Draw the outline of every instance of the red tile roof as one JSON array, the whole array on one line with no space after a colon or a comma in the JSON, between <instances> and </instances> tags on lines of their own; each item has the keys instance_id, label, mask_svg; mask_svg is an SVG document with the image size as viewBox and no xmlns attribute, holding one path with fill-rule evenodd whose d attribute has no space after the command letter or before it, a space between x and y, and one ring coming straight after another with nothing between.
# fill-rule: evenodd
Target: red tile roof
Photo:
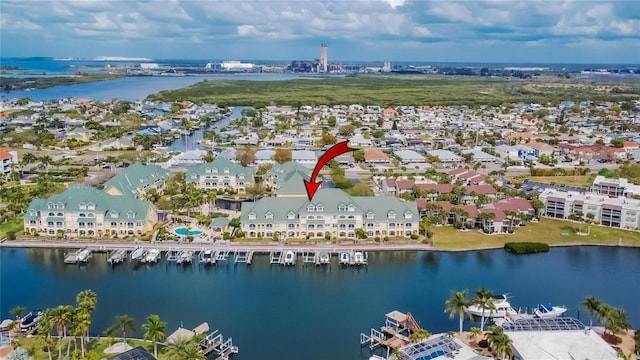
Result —
<instances>
[{"instance_id":1,"label":"red tile roof","mask_svg":"<svg viewBox=\"0 0 640 360\"><path fill-rule=\"evenodd\" d=\"M12 154L7 151L3 149L0 149L0 159L4 159L11 158L12 156Z\"/></svg>"},{"instance_id":2,"label":"red tile roof","mask_svg":"<svg viewBox=\"0 0 640 360\"><path fill-rule=\"evenodd\" d=\"M411 190L413 187L415 183L413 180L397 180L396 183L397 188L401 190Z\"/></svg>"},{"instance_id":3,"label":"red tile roof","mask_svg":"<svg viewBox=\"0 0 640 360\"><path fill-rule=\"evenodd\" d=\"M473 192L474 192L479 195L480 194L488 195L491 194L495 195L497 192L493 186L489 185L472 185L470 186L466 186L465 189L465 194L469 195Z\"/></svg>"},{"instance_id":4,"label":"red tile roof","mask_svg":"<svg viewBox=\"0 0 640 360\"><path fill-rule=\"evenodd\" d=\"M422 191L427 191L434 190L439 193L451 193L453 189L454 185L452 184L416 184L417 187Z\"/></svg>"},{"instance_id":5,"label":"red tile roof","mask_svg":"<svg viewBox=\"0 0 640 360\"><path fill-rule=\"evenodd\" d=\"M364 150L364 154L365 160L388 160L388 156L383 152L381 150L375 149L366 149L368 150Z\"/></svg>"}]
</instances>

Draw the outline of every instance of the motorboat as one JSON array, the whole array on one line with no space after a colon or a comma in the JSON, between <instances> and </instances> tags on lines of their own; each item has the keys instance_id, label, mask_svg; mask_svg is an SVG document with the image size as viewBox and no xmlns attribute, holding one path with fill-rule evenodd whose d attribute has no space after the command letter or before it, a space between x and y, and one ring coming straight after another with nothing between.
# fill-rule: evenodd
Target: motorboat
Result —
<instances>
[{"instance_id":1,"label":"motorboat","mask_svg":"<svg viewBox=\"0 0 640 360\"><path fill-rule=\"evenodd\" d=\"M211 250L206 250L202 255L200 262L208 264L212 263L213 255L213 251Z\"/></svg>"},{"instance_id":2,"label":"motorboat","mask_svg":"<svg viewBox=\"0 0 640 360\"><path fill-rule=\"evenodd\" d=\"M146 263L156 263L161 253L159 249L150 249L145 255L142 261Z\"/></svg>"},{"instance_id":3,"label":"motorboat","mask_svg":"<svg viewBox=\"0 0 640 360\"><path fill-rule=\"evenodd\" d=\"M284 260L284 264L287 265L294 265L295 263L295 255L293 251L287 251L285 254Z\"/></svg>"},{"instance_id":4,"label":"motorboat","mask_svg":"<svg viewBox=\"0 0 640 360\"><path fill-rule=\"evenodd\" d=\"M177 260L176 260L178 264L190 264L192 260L193 254L191 251L183 251L179 253Z\"/></svg>"},{"instance_id":5,"label":"motorboat","mask_svg":"<svg viewBox=\"0 0 640 360\"><path fill-rule=\"evenodd\" d=\"M362 252L355 252L353 256L353 261L355 265L363 265L365 261L364 258L364 256Z\"/></svg>"},{"instance_id":6,"label":"motorboat","mask_svg":"<svg viewBox=\"0 0 640 360\"><path fill-rule=\"evenodd\" d=\"M342 252L340 255L340 263L343 264L349 264L349 260L350 258L349 253L345 252Z\"/></svg>"},{"instance_id":7,"label":"motorboat","mask_svg":"<svg viewBox=\"0 0 640 360\"><path fill-rule=\"evenodd\" d=\"M328 252L321 252L319 255L319 263L322 264L329 264L330 262L330 256Z\"/></svg>"},{"instance_id":8,"label":"motorboat","mask_svg":"<svg viewBox=\"0 0 640 360\"><path fill-rule=\"evenodd\" d=\"M42 310L35 310L30 312L23 317L22 317L20 321L20 325L21 331L27 331L37 326L41 319L42 314Z\"/></svg>"},{"instance_id":9,"label":"motorboat","mask_svg":"<svg viewBox=\"0 0 640 360\"><path fill-rule=\"evenodd\" d=\"M551 319L559 317L563 315L567 310L567 308L563 306L553 306L549 303L547 304L543 304L538 306L534 311L534 315L539 318L544 319Z\"/></svg>"},{"instance_id":10,"label":"motorboat","mask_svg":"<svg viewBox=\"0 0 640 360\"><path fill-rule=\"evenodd\" d=\"M517 313L512 307L508 301L507 295L494 295L493 297L494 309L484 308L484 318L503 318L508 317ZM468 307L467 310L471 315L478 317L483 317L483 308L475 304Z\"/></svg>"},{"instance_id":11,"label":"motorboat","mask_svg":"<svg viewBox=\"0 0 640 360\"><path fill-rule=\"evenodd\" d=\"M76 256L76 262L80 262L84 263L88 261L92 254L92 252L90 249L86 248L78 252Z\"/></svg>"},{"instance_id":12,"label":"motorboat","mask_svg":"<svg viewBox=\"0 0 640 360\"><path fill-rule=\"evenodd\" d=\"M131 261L136 261L141 260L144 258L145 252L144 248L140 247L136 247L131 254Z\"/></svg>"}]
</instances>

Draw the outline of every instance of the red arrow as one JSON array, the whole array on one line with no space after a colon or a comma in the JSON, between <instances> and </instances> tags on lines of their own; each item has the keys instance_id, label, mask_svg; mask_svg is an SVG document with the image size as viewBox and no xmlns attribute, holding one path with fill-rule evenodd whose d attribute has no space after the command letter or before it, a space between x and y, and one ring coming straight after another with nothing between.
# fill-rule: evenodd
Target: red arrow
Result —
<instances>
[{"instance_id":1,"label":"red arrow","mask_svg":"<svg viewBox=\"0 0 640 360\"><path fill-rule=\"evenodd\" d=\"M304 182L308 195L309 200L311 201L315 193L319 187L321 183L319 182L314 182L321 169L327 163L334 158L340 155L355 150L349 147L347 141L343 141L334 145L325 152L321 157L316 165L310 178L310 181L304 180Z\"/></svg>"}]
</instances>

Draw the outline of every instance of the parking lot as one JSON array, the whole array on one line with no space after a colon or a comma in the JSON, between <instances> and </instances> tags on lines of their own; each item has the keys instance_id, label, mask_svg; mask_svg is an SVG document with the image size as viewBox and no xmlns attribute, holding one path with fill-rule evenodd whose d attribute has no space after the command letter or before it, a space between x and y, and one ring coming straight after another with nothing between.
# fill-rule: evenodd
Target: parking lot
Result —
<instances>
[{"instance_id":1,"label":"parking lot","mask_svg":"<svg viewBox=\"0 0 640 360\"><path fill-rule=\"evenodd\" d=\"M569 192L569 191L576 192L584 192L588 191L588 188L572 186L567 185L563 184L545 183L540 182L532 181L525 179L521 186L521 189L528 193L536 192L541 193L547 189L556 189L554 190Z\"/></svg>"}]
</instances>

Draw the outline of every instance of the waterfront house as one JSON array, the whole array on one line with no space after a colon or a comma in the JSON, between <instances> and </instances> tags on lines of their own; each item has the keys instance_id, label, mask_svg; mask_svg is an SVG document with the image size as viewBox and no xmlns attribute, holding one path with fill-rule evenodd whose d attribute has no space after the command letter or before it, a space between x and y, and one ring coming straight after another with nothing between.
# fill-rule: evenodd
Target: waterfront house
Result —
<instances>
[{"instance_id":1,"label":"waterfront house","mask_svg":"<svg viewBox=\"0 0 640 360\"><path fill-rule=\"evenodd\" d=\"M212 162L205 163L187 168L186 181L189 183L195 183L196 187L209 190L213 189L220 190L232 190L244 193L246 187L250 185L254 182L252 169L233 162L223 157L218 157Z\"/></svg>"},{"instance_id":2,"label":"waterfront house","mask_svg":"<svg viewBox=\"0 0 640 360\"><path fill-rule=\"evenodd\" d=\"M158 165L152 164L147 164L135 163L123 169L123 170L104 184L104 191L111 195L118 196L131 196L137 199L143 199L146 194L152 189L161 194L167 181L171 175L169 171L164 169Z\"/></svg>"},{"instance_id":3,"label":"waterfront house","mask_svg":"<svg viewBox=\"0 0 640 360\"><path fill-rule=\"evenodd\" d=\"M266 197L252 203L246 202L242 204L241 217L241 229L249 238L263 237L272 238L277 232L281 238L356 238L356 229L362 229L368 237L378 236L405 237L418 234L419 215L415 202L402 201L394 197L353 197L339 189L328 189L320 188L311 202L305 197Z\"/></svg>"},{"instance_id":4,"label":"waterfront house","mask_svg":"<svg viewBox=\"0 0 640 360\"><path fill-rule=\"evenodd\" d=\"M123 237L127 236L142 235L151 231L158 220L158 215L155 207L149 202L140 200L133 196L118 196L90 187L78 185L69 188L62 193L53 195L46 199L33 199L24 216L24 233L52 236L62 236L85 237L106 236Z\"/></svg>"},{"instance_id":5,"label":"waterfront house","mask_svg":"<svg viewBox=\"0 0 640 360\"><path fill-rule=\"evenodd\" d=\"M459 156L450 151L446 150L442 150L438 149L439 150L433 150L427 151L427 155L432 157L436 157L440 163L447 164L455 164L463 162L463 159Z\"/></svg>"}]
</instances>

